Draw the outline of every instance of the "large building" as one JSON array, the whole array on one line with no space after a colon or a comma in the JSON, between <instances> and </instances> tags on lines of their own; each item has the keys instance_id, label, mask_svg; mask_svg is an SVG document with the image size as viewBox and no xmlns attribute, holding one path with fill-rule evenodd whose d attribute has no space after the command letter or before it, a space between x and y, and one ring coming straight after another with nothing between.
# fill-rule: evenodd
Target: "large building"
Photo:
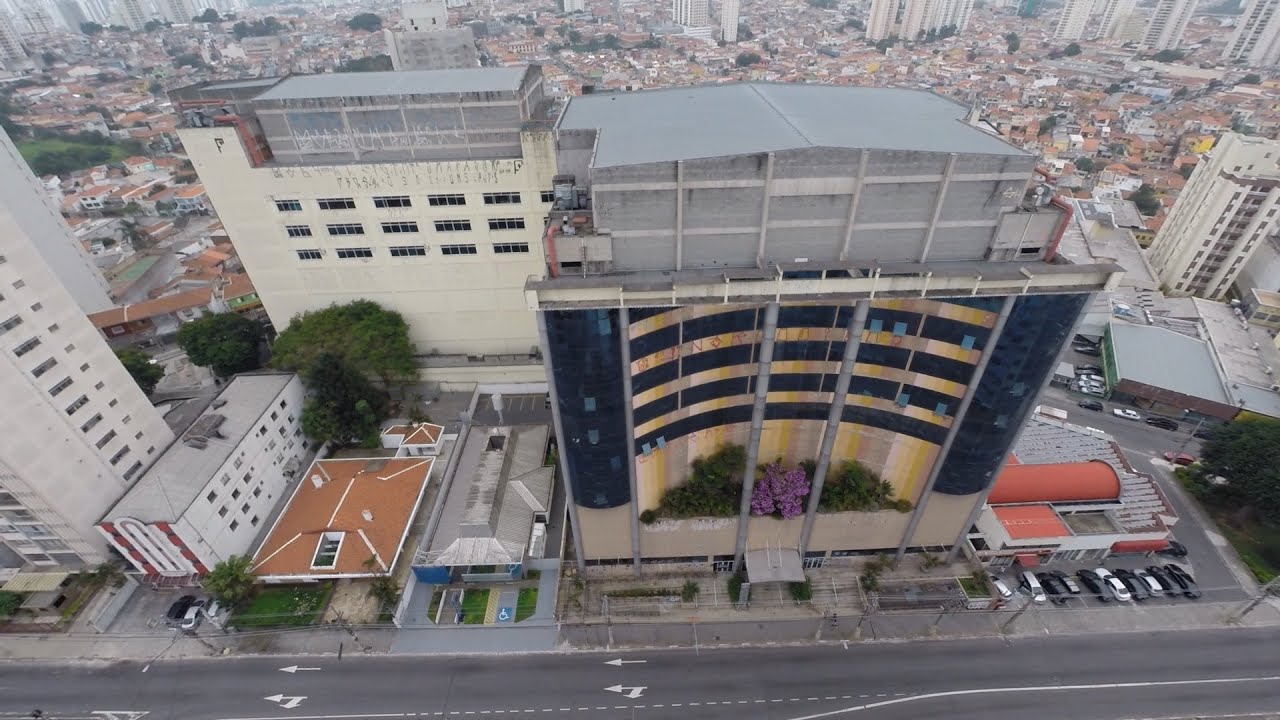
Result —
<instances>
[{"instance_id":1,"label":"large building","mask_svg":"<svg viewBox=\"0 0 1280 720\"><path fill-rule=\"evenodd\" d=\"M709 25L709 5L708 0L672 0L672 10L673 20L676 24L688 27L705 27Z\"/></svg>"},{"instance_id":2,"label":"large building","mask_svg":"<svg viewBox=\"0 0 1280 720\"><path fill-rule=\"evenodd\" d=\"M28 54L22 43L22 39L10 18L0 13L0 68L13 69L28 62Z\"/></svg>"},{"instance_id":3,"label":"large building","mask_svg":"<svg viewBox=\"0 0 1280 720\"><path fill-rule=\"evenodd\" d=\"M1089 21L1093 6L1093 0L1066 0L1053 35L1054 39L1060 41L1077 41L1084 38L1089 27Z\"/></svg>"},{"instance_id":4,"label":"large building","mask_svg":"<svg viewBox=\"0 0 1280 720\"><path fill-rule=\"evenodd\" d=\"M974 5L974 0L941 0L938 5L938 11L936 26L940 28L950 26L954 27L957 33L962 33L967 29L972 13Z\"/></svg>"},{"instance_id":5,"label":"large building","mask_svg":"<svg viewBox=\"0 0 1280 720\"><path fill-rule=\"evenodd\" d=\"M154 14L147 0L115 0L115 5L113 13L117 21L130 29L135 31L143 29L147 21L151 20Z\"/></svg>"},{"instance_id":6,"label":"large building","mask_svg":"<svg viewBox=\"0 0 1280 720\"><path fill-rule=\"evenodd\" d=\"M931 30L936 30L953 25L958 32L963 31L967 25L973 9L973 0L872 0L867 22L866 39L876 41L894 36L910 41L920 39Z\"/></svg>"},{"instance_id":7,"label":"large building","mask_svg":"<svg viewBox=\"0 0 1280 720\"><path fill-rule=\"evenodd\" d=\"M1107 0L1101 17L1101 21L1097 27L1097 38L1106 41L1116 41L1122 36L1126 24L1135 11L1136 5L1136 0Z\"/></svg>"},{"instance_id":8,"label":"large building","mask_svg":"<svg viewBox=\"0 0 1280 720\"><path fill-rule=\"evenodd\" d=\"M560 173L575 190L558 194L548 238L548 276L526 284L531 305L538 313L578 558L585 564L689 563L726 570L745 561L750 577L782 580L834 556L952 547L961 541L1091 295L1117 280L1115 264L1073 265L1056 254L1071 211L1033 200L1036 158L966 123L967 108L933 94L906 90L745 83L573 98L557 123ZM893 492L861 505L842 492L813 490L781 520L755 501L757 464L777 461L789 469L813 461L811 476L842 482L858 462L887 481ZM707 484L689 484L692 463L728 447L720 462L697 466Z\"/></svg>"},{"instance_id":9,"label":"large building","mask_svg":"<svg viewBox=\"0 0 1280 720\"><path fill-rule=\"evenodd\" d=\"M895 34L900 0L872 0L866 24L866 39L870 41L877 41L886 39Z\"/></svg>"},{"instance_id":10,"label":"large building","mask_svg":"<svg viewBox=\"0 0 1280 720\"><path fill-rule=\"evenodd\" d=\"M1217 299L1225 297L1244 265L1259 246L1280 229L1280 220L1275 217L1280 199L1280 142L1263 138L1226 133L1198 165L1149 249L1149 258L1161 281L1171 293Z\"/></svg>"},{"instance_id":11,"label":"large building","mask_svg":"<svg viewBox=\"0 0 1280 720\"><path fill-rule=\"evenodd\" d=\"M721 39L728 43L737 42L740 19L740 0L721 0L720 7L720 17Z\"/></svg>"},{"instance_id":12,"label":"large building","mask_svg":"<svg viewBox=\"0 0 1280 720\"><path fill-rule=\"evenodd\" d=\"M197 12L192 0L158 0L157 4L163 17L170 22L180 24L190 23Z\"/></svg>"},{"instance_id":13,"label":"large building","mask_svg":"<svg viewBox=\"0 0 1280 720\"><path fill-rule=\"evenodd\" d=\"M0 540L28 563L39 566L96 564L104 560L106 545L93 527L102 512L121 496L172 439L171 431L85 315L111 305L101 278L68 229L55 206L6 135L0 131L0 266L0 354L6 367L0 374L0 401L6 409L0 417Z\"/></svg>"},{"instance_id":14,"label":"large building","mask_svg":"<svg viewBox=\"0 0 1280 720\"><path fill-rule=\"evenodd\" d=\"M480 67L479 56L471 27L448 27L448 13L445 4L439 0L428 2L410 2L403 5L401 19L397 27L383 30L394 70L433 70Z\"/></svg>"},{"instance_id":15,"label":"large building","mask_svg":"<svg viewBox=\"0 0 1280 720\"><path fill-rule=\"evenodd\" d=\"M1280 0L1251 0L1244 6L1244 11L1237 22L1236 29L1223 51L1223 59L1227 61L1241 61L1252 66L1271 66L1280 62L1280 11Z\"/></svg>"},{"instance_id":16,"label":"large building","mask_svg":"<svg viewBox=\"0 0 1280 720\"><path fill-rule=\"evenodd\" d=\"M1198 5L1198 0L1159 0L1150 16L1141 45L1146 49L1158 51L1177 48L1181 45L1186 27Z\"/></svg>"},{"instance_id":17,"label":"large building","mask_svg":"<svg viewBox=\"0 0 1280 720\"><path fill-rule=\"evenodd\" d=\"M230 237L261 239L237 244L241 258L275 328L284 329L296 314L364 297L402 313L424 364L425 379L466 382L489 377L515 382L543 380L535 318L528 310L522 288L525 278L545 272L542 237L553 188L555 153L540 67L319 75L199 85L175 91L173 98L188 124L179 134ZM229 115L199 112L199 107L228 108Z\"/></svg>"}]
</instances>

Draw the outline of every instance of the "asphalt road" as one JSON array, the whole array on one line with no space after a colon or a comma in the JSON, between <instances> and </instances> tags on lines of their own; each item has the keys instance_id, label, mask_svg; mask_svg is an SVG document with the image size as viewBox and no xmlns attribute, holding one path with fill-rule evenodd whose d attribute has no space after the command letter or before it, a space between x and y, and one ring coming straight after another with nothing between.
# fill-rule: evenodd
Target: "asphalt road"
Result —
<instances>
[{"instance_id":1,"label":"asphalt road","mask_svg":"<svg viewBox=\"0 0 1280 720\"><path fill-rule=\"evenodd\" d=\"M456 658L408 657L255 657L153 662L145 671L138 663L60 665L20 664L0 666L0 717L28 717L34 707L56 720L204 720L305 718L309 720L416 717L504 717L512 715L583 719L736 718L798 719L857 715L904 720L945 715L950 720L1022 720L1096 720L1280 712L1280 631L1267 628L1124 635L740 649L495 656ZM294 665L310 668L287 674L279 669Z\"/></svg>"}]
</instances>

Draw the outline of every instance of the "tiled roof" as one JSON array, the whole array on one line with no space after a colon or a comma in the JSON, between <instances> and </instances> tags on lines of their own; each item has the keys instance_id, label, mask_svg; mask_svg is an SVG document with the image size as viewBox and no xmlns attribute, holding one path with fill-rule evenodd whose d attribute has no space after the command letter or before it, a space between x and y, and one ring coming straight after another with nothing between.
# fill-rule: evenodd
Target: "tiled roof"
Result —
<instances>
[{"instance_id":1,"label":"tiled roof","mask_svg":"<svg viewBox=\"0 0 1280 720\"><path fill-rule=\"evenodd\" d=\"M996 507L991 510L1013 540L1068 537L1072 534L1052 508L1046 505L1017 505Z\"/></svg>"}]
</instances>

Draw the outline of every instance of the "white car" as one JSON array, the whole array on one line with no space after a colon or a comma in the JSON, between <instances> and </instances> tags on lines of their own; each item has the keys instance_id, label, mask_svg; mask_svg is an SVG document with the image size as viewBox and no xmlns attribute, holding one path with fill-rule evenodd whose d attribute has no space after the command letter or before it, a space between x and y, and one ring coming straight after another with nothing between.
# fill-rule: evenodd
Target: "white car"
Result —
<instances>
[{"instance_id":1,"label":"white car","mask_svg":"<svg viewBox=\"0 0 1280 720\"><path fill-rule=\"evenodd\" d=\"M1112 411L1115 416L1126 419L1136 421L1142 420L1142 416L1135 411L1127 408L1114 408Z\"/></svg>"},{"instance_id":2,"label":"white car","mask_svg":"<svg viewBox=\"0 0 1280 720\"><path fill-rule=\"evenodd\" d=\"M1144 583L1153 597L1158 597L1164 595L1163 588L1153 575L1146 570L1141 568L1134 571L1134 575Z\"/></svg>"},{"instance_id":3,"label":"white car","mask_svg":"<svg viewBox=\"0 0 1280 720\"><path fill-rule=\"evenodd\" d=\"M1105 379L1099 375L1093 374L1085 374L1077 376L1081 383L1086 381L1098 384L1105 384Z\"/></svg>"},{"instance_id":4,"label":"white car","mask_svg":"<svg viewBox=\"0 0 1280 720\"><path fill-rule=\"evenodd\" d=\"M1100 567L1093 571L1100 578L1107 587L1113 597L1120 602L1132 601L1132 596L1121 580L1105 568Z\"/></svg>"},{"instance_id":5,"label":"white car","mask_svg":"<svg viewBox=\"0 0 1280 720\"><path fill-rule=\"evenodd\" d=\"M1081 392L1085 394L1100 397L1105 397L1106 393L1104 389L1096 386L1089 386L1087 387L1082 387Z\"/></svg>"},{"instance_id":6,"label":"white car","mask_svg":"<svg viewBox=\"0 0 1280 720\"><path fill-rule=\"evenodd\" d=\"M199 603L191 606L186 613L179 626L180 630L187 632L192 632L199 626L201 619L201 613L203 610L203 604Z\"/></svg>"},{"instance_id":7,"label":"white car","mask_svg":"<svg viewBox=\"0 0 1280 720\"><path fill-rule=\"evenodd\" d=\"M1011 599L1014 594L1007 584L999 577L993 574L989 576L990 582L1002 599L1007 600Z\"/></svg>"}]
</instances>

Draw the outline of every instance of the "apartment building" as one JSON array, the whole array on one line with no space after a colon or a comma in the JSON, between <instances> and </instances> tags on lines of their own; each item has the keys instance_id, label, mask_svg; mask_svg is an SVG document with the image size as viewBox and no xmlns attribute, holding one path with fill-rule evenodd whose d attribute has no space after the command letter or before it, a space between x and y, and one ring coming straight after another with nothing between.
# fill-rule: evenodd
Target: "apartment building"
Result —
<instances>
[{"instance_id":1,"label":"apartment building","mask_svg":"<svg viewBox=\"0 0 1280 720\"><path fill-rule=\"evenodd\" d=\"M1150 260L1162 283L1172 294L1191 295L1218 300L1224 298L1244 266L1259 247L1275 236L1280 228L1276 216L1280 209L1280 141L1227 132L1200 163L1174 205L1148 252Z\"/></svg>"},{"instance_id":2,"label":"apartment building","mask_svg":"<svg viewBox=\"0 0 1280 720\"><path fill-rule=\"evenodd\" d=\"M300 424L306 392L300 379L292 373L256 373L236 376L219 394L211 405L102 518L96 528L143 576L148 578L201 576L230 556L250 553L257 538L271 520L275 507L283 501L291 482L305 467L310 450Z\"/></svg>"},{"instance_id":3,"label":"apartment building","mask_svg":"<svg viewBox=\"0 0 1280 720\"><path fill-rule=\"evenodd\" d=\"M865 36L868 41L877 41L887 39L896 32L900 4L901 0L872 0L866 23L867 27Z\"/></svg>"},{"instance_id":4,"label":"apartment building","mask_svg":"<svg viewBox=\"0 0 1280 720\"><path fill-rule=\"evenodd\" d=\"M28 54L22 43L21 37L11 19L4 15L0 14L0 68L15 69L28 63Z\"/></svg>"},{"instance_id":5,"label":"apartment building","mask_svg":"<svg viewBox=\"0 0 1280 720\"><path fill-rule=\"evenodd\" d=\"M383 30L394 70L429 70L478 67L480 63L474 35L470 27L448 27L448 11L442 0L431 2L411 2L403 4L401 19L396 27Z\"/></svg>"},{"instance_id":6,"label":"apartment building","mask_svg":"<svg viewBox=\"0 0 1280 720\"><path fill-rule=\"evenodd\" d=\"M531 279L526 288L538 315L578 557L583 565L682 563L727 570L745 563L749 577L761 580L797 579L805 567L850 555L956 547L962 540L1090 296L1117 279L1120 268L1110 263L1074 265L1056 253L1071 211L1030 194L1036 158L966 123L966 107L933 94L908 90L747 83L572 98L557 124L561 174L576 187L552 213L546 279ZM781 518L755 504L757 464L778 462L789 471L811 461L803 475L839 483L855 461L890 484L892 493L864 506L822 499L824 484L806 480L808 495ZM692 464L738 445L743 484L718 487L720 512L702 513L705 489L688 485Z\"/></svg>"},{"instance_id":7,"label":"apartment building","mask_svg":"<svg viewBox=\"0 0 1280 720\"><path fill-rule=\"evenodd\" d=\"M1252 66L1272 66L1280 62L1280 15L1277 11L1280 7L1280 0L1251 0L1245 4L1243 12L1237 22L1236 29L1223 51L1223 60L1228 61L1242 61Z\"/></svg>"},{"instance_id":8,"label":"apartment building","mask_svg":"<svg viewBox=\"0 0 1280 720\"><path fill-rule=\"evenodd\" d=\"M1093 0L1066 0L1053 35L1054 39L1060 41L1077 41L1084 38L1089 27L1089 22L1093 6Z\"/></svg>"},{"instance_id":9,"label":"apartment building","mask_svg":"<svg viewBox=\"0 0 1280 720\"><path fill-rule=\"evenodd\" d=\"M720 17L721 39L728 43L737 42L740 21L739 17L740 11L740 0L721 0L720 7Z\"/></svg>"},{"instance_id":10,"label":"apartment building","mask_svg":"<svg viewBox=\"0 0 1280 720\"><path fill-rule=\"evenodd\" d=\"M521 289L527 277L545 272L542 236L552 197L555 155L540 67L319 75L202 85L177 90L173 97L188 126L179 132L211 201L231 237L256 239L238 244L240 256L275 327L282 329L299 313L363 297L402 313L424 365L423 378L448 382L473 382L490 377L512 382L543 380L536 326ZM229 110L219 118L197 110L208 105Z\"/></svg>"},{"instance_id":11,"label":"apartment building","mask_svg":"<svg viewBox=\"0 0 1280 720\"><path fill-rule=\"evenodd\" d=\"M674 23L687 27L705 27L709 25L709 5L708 0L672 0L672 15Z\"/></svg>"},{"instance_id":12,"label":"apartment building","mask_svg":"<svg viewBox=\"0 0 1280 720\"><path fill-rule=\"evenodd\" d=\"M1106 41L1116 41L1121 37L1126 23L1134 12L1136 7L1136 0L1107 0L1102 14L1101 21L1097 27L1097 38Z\"/></svg>"},{"instance_id":13,"label":"apartment building","mask_svg":"<svg viewBox=\"0 0 1280 720\"><path fill-rule=\"evenodd\" d=\"M1198 5L1198 0L1159 0L1150 16L1141 44L1145 49L1158 51L1177 48L1181 45L1186 27Z\"/></svg>"},{"instance_id":14,"label":"apartment building","mask_svg":"<svg viewBox=\"0 0 1280 720\"><path fill-rule=\"evenodd\" d=\"M102 280L8 137L0 131L0 263L0 356L5 367L0 374L0 400L6 411L0 415L0 540L30 565L75 567L103 562L106 545L92 527L102 512L121 496L172 439L171 431L86 317L87 312L111 306Z\"/></svg>"},{"instance_id":15,"label":"apartment building","mask_svg":"<svg viewBox=\"0 0 1280 720\"><path fill-rule=\"evenodd\" d=\"M146 22L152 18L154 14L148 0L115 0L115 6L113 10L113 18L130 29L135 31L143 29Z\"/></svg>"}]
</instances>

